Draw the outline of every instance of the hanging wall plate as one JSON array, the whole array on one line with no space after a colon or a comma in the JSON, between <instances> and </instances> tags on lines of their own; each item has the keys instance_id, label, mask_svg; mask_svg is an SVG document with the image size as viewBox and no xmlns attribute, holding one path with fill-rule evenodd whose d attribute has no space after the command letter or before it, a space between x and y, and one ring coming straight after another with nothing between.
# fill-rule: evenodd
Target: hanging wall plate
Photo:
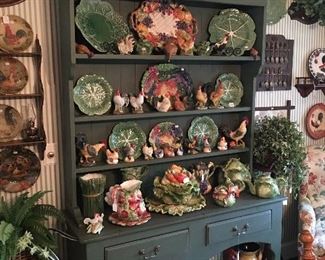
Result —
<instances>
[{"instance_id":1,"label":"hanging wall plate","mask_svg":"<svg viewBox=\"0 0 325 260\"><path fill-rule=\"evenodd\" d=\"M16 5L25 1L26 0L1 0L0 3L0 7L6 7Z\"/></svg>"},{"instance_id":2,"label":"hanging wall plate","mask_svg":"<svg viewBox=\"0 0 325 260\"><path fill-rule=\"evenodd\" d=\"M325 137L325 104L323 103L318 103L311 107L308 112L306 118L306 126L307 132L310 137L314 139L319 139Z\"/></svg>"},{"instance_id":3,"label":"hanging wall plate","mask_svg":"<svg viewBox=\"0 0 325 260\"><path fill-rule=\"evenodd\" d=\"M318 82L325 82L325 48L318 48L311 52L311 53L308 59L308 66L309 72L314 79L315 80Z\"/></svg>"}]
</instances>

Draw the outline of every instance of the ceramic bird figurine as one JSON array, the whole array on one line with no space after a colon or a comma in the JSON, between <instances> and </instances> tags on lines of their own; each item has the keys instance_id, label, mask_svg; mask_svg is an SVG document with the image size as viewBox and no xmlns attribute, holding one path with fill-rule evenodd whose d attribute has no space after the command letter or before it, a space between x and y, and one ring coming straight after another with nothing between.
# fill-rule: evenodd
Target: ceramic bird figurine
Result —
<instances>
[{"instance_id":1,"label":"ceramic bird figurine","mask_svg":"<svg viewBox=\"0 0 325 260\"><path fill-rule=\"evenodd\" d=\"M134 48L135 42L134 37L131 35L127 35L125 38L121 39L121 41L116 45L118 45L118 49L121 55L122 54L128 54L132 53Z\"/></svg>"},{"instance_id":2,"label":"ceramic bird figurine","mask_svg":"<svg viewBox=\"0 0 325 260\"><path fill-rule=\"evenodd\" d=\"M127 107L129 104L129 97L126 95L122 96L119 89L117 89L113 98L113 101L115 106L113 114L123 114L124 112L124 107Z\"/></svg>"},{"instance_id":3,"label":"ceramic bird figurine","mask_svg":"<svg viewBox=\"0 0 325 260\"><path fill-rule=\"evenodd\" d=\"M215 90L210 93L209 98L212 103L214 108L219 107L220 103L220 101L224 93L224 88L223 83L219 80L218 79L218 84Z\"/></svg>"},{"instance_id":4,"label":"ceramic bird figurine","mask_svg":"<svg viewBox=\"0 0 325 260\"><path fill-rule=\"evenodd\" d=\"M209 137L205 136L204 135L203 142L203 152L206 153L210 153L211 151L211 146L209 141Z\"/></svg>"},{"instance_id":5,"label":"ceramic bird figurine","mask_svg":"<svg viewBox=\"0 0 325 260\"><path fill-rule=\"evenodd\" d=\"M76 53L79 54L85 54L89 57L87 58L90 58L94 56L94 53L86 46L85 45L76 43Z\"/></svg>"},{"instance_id":6,"label":"ceramic bird figurine","mask_svg":"<svg viewBox=\"0 0 325 260\"><path fill-rule=\"evenodd\" d=\"M87 228L87 233L98 234L100 234L103 228L104 228L103 224L103 220L104 214L102 213L101 215L97 213L96 213L93 219L89 218L85 218L83 222L84 222L84 224L88 225Z\"/></svg>"},{"instance_id":7,"label":"ceramic bird figurine","mask_svg":"<svg viewBox=\"0 0 325 260\"><path fill-rule=\"evenodd\" d=\"M254 48L253 47L250 51L250 55L256 60L258 55L258 50L257 50Z\"/></svg>"},{"instance_id":8,"label":"ceramic bird figurine","mask_svg":"<svg viewBox=\"0 0 325 260\"><path fill-rule=\"evenodd\" d=\"M226 141L225 137L221 137L219 142L218 143L218 147L217 145L218 150L223 151L227 150L228 149L228 145Z\"/></svg>"},{"instance_id":9,"label":"ceramic bird figurine","mask_svg":"<svg viewBox=\"0 0 325 260\"><path fill-rule=\"evenodd\" d=\"M199 86L199 87L196 92L196 108L199 109L207 109L207 106L206 106L208 99L207 94L203 88L203 86Z\"/></svg>"},{"instance_id":10,"label":"ceramic bird figurine","mask_svg":"<svg viewBox=\"0 0 325 260\"><path fill-rule=\"evenodd\" d=\"M171 57L176 55L178 50L178 47L176 43L176 40L172 39L168 39L170 40L167 40L164 46L164 50L167 58L169 63L169 60L170 62Z\"/></svg>"},{"instance_id":11,"label":"ceramic bird figurine","mask_svg":"<svg viewBox=\"0 0 325 260\"><path fill-rule=\"evenodd\" d=\"M197 148L198 140L197 136L195 136L192 141L193 142L189 142L187 146L188 148L187 152L190 154L197 154L198 152Z\"/></svg>"},{"instance_id":12,"label":"ceramic bird figurine","mask_svg":"<svg viewBox=\"0 0 325 260\"><path fill-rule=\"evenodd\" d=\"M142 88L140 92L138 95L139 96L131 96L130 99L130 103L133 109L133 113L143 113L144 94L144 92Z\"/></svg>"},{"instance_id":13,"label":"ceramic bird figurine","mask_svg":"<svg viewBox=\"0 0 325 260\"><path fill-rule=\"evenodd\" d=\"M118 162L119 155L117 150L115 149L112 150L112 152L109 148L108 150L107 148L106 153L107 161L106 159L107 164L117 164Z\"/></svg>"},{"instance_id":14,"label":"ceramic bird figurine","mask_svg":"<svg viewBox=\"0 0 325 260\"><path fill-rule=\"evenodd\" d=\"M124 161L127 162L134 162L135 158L134 160L135 150L135 145L133 144L128 143L126 147L124 147L124 152L125 156Z\"/></svg>"},{"instance_id":15,"label":"ceramic bird figurine","mask_svg":"<svg viewBox=\"0 0 325 260\"><path fill-rule=\"evenodd\" d=\"M245 118L241 123L239 127L234 131L230 131L229 136L231 139L235 141L235 148L239 146L245 147L245 144L243 140L241 139L243 139L247 132L247 126L249 122L249 120Z\"/></svg>"},{"instance_id":16,"label":"ceramic bird figurine","mask_svg":"<svg viewBox=\"0 0 325 260\"><path fill-rule=\"evenodd\" d=\"M153 159L153 147L147 146L146 144L142 147L142 151L145 158L145 160L149 160Z\"/></svg>"}]
</instances>

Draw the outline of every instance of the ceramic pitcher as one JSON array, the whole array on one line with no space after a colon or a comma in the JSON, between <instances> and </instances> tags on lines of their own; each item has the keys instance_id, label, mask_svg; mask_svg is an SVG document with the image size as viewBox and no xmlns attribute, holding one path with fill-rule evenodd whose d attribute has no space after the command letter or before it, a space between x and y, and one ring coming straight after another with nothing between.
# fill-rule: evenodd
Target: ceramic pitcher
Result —
<instances>
[{"instance_id":1,"label":"ceramic pitcher","mask_svg":"<svg viewBox=\"0 0 325 260\"><path fill-rule=\"evenodd\" d=\"M259 244L255 243L247 243L239 245L239 259L242 260L262 260L262 253Z\"/></svg>"}]
</instances>

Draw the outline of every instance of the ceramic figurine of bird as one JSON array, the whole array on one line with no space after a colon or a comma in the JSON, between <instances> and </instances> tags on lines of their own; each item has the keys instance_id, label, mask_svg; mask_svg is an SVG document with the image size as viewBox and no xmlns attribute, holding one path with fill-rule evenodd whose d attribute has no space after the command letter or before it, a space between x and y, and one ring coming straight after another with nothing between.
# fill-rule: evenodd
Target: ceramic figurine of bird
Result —
<instances>
[{"instance_id":1,"label":"ceramic figurine of bird","mask_svg":"<svg viewBox=\"0 0 325 260\"><path fill-rule=\"evenodd\" d=\"M94 56L94 53L86 46L85 45L76 43L76 53L79 54L85 54L89 57L87 58L90 58Z\"/></svg>"},{"instance_id":2,"label":"ceramic figurine of bird","mask_svg":"<svg viewBox=\"0 0 325 260\"><path fill-rule=\"evenodd\" d=\"M124 112L124 107L127 107L129 104L129 99L128 95L124 95L122 96L119 89L116 89L115 94L113 98L113 101L115 106L113 114L123 114Z\"/></svg>"},{"instance_id":3,"label":"ceramic figurine of bird","mask_svg":"<svg viewBox=\"0 0 325 260\"><path fill-rule=\"evenodd\" d=\"M203 141L203 152L206 153L210 153L211 151L211 147L210 143L209 138L208 136L204 136Z\"/></svg>"},{"instance_id":4,"label":"ceramic figurine of bird","mask_svg":"<svg viewBox=\"0 0 325 260\"><path fill-rule=\"evenodd\" d=\"M142 151L145 158L145 160L149 160L153 159L153 151L154 153L153 147L147 146L146 144L142 147Z\"/></svg>"},{"instance_id":5,"label":"ceramic figurine of bird","mask_svg":"<svg viewBox=\"0 0 325 260\"><path fill-rule=\"evenodd\" d=\"M204 89L203 86L199 86L199 87L196 92L196 108L199 109L207 109L206 105L208 100L207 94Z\"/></svg>"},{"instance_id":6,"label":"ceramic figurine of bird","mask_svg":"<svg viewBox=\"0 0 325 260\"><path fill-rule=\"evenodd\" d=\"M89 218L85 218L83 222L84 222L85 225L89 225L87 227L87 233L98 234L100 234L103 228L104 228L103 224L103 220L104 214L102 213L101 215L97 213L96 213L93 219Z\"/></svg>"},{"instance_id":7,"label":"ceramic figurine of bird","mask_svg":"<svg viewBox=\"0 0 325 260\"><path fill-rule=\"evenodd\" d=\"M217 145L218 150L223 151L227 150L228 149L228 145L226 141L225 137L221 137L219 142L218 143L218 147Z\"/></svg>"},{"instance_id":8,"label":"ceramic figurine of bird","mask_svg":"<svg viewBox=\"0 0 325 260\"><path fill-rule=\"evenodd\" d=\"M218 80L218 84L215 90L210 93L209 98L212 103L214 108L219 107L220 103L220 101L224 93L224 87L222 82L220 81L222 80Z\"/></svg>"},{"instance_id":9,"label":"ceramic figurine of bird","mask_svg":"<svg viewBox=\"0 0 325 260\"><path fill-rule=\"evenodd\" d=\"M125 156L124 161L125 162L134 162L135 158L134 160L135 150L135 145L133 144L128 143L126 147L123 148Z\"/></svg>"},{"instance_id":10,"label":"ceramic figurine of bird","mask_svg":"<svg viewBox=\"0 0 325 260\"><path fill-rule=\"evenodd\" d=\"M235 141L235 147L236 147L240 146L245 147L245 144L243 140L242 140L246 134L247 132L247 126L249 122L249 121L246 117L240 124L240 126L234 131L230 131L229 136L231 139Z\"/></svg>"},{"instance_id":11,"label":"ceramic figurine of bird","mask_svg":"<svg viewBox=\"0 0 325 260\"><path fill-rule=\"evenodd\" d=\"M133 36L131 35L127 35L125 38L121 39L119 43L116 45L118 45L118 49L121 55L122 54L128 54L132 53L135 45L135 41Z\"/></svg>"},{"instance_id":12,"label":"ceramic figurine of bird","mask_svg":"<svg viewBox=\"0 0 325 260\"><path fill-rule=\"evenodd\" d=\"M107 164L117 164L118 162L119 155L117 150L115 149L112 150L112 152L109 148L108 150L107 148L106 153L107 161L106 159Z\"/></svg>"},{"instance_id":13,"label":"ceramic figurine of bird","mask_svg":"<svg viewBox=\"0 0 325 260\"><path fill-rule=\"evenodd\" d=\"M250 53L250 54L254 59L255 61L257 58L258 54L258 50L254 48L251 48Z\"/></svg>"},{"instance_id":14,"label":"ceramic figurine of bird","mask_svg":"<svg viewBox=\"0 0 325 260\"><path fill-rule=\"evenodd\" d=\"M143 113L144 94L144 92L142 88L140 92L138 95L139 96L131 96L130 99L130 103L133 109L133 113Z\"/></svg>"},{"instance_id":15,"label":"ceramic figurine of bird","mask_svg":"<svg viewBox=\"0 0 325 260\"><path fill-rule=\"evenodd\" d=\"M169 40L168 39L164 45L164 49L166 56L168 60L168 62L170 61L171 57L176 55L178 50L178 45L176 44L176 40L171 38Z\"/></svg>"}]
</instances>

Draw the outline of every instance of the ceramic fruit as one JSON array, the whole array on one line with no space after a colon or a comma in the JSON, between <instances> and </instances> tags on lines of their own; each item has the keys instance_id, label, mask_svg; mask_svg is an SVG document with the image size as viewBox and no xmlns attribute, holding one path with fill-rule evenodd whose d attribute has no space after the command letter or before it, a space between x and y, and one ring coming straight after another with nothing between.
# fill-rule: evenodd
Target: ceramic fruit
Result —
<instances>
[{"instance_id":1,"label":"ceramic fruit","mask_svg":"<svg viewBox=\"0 0 325 260\"><path fill-rule=\"evenodd\" d=\"M210 192L212 188L212 187L209 180L214 173L216 167L213 162L209 162L208 164L204 162L198 162L193 168L192 172L196 178L200 185L200 190L202 194L206 194Z\"/></svg>"},{"instance_id":2,"label":"ceramic fruit","mask_svg":"<svg viewBox=\"0 0 325 260\"><path fill-rule=\"evenodd\" d=\"M257 177L254 182L254 184L248 182L250 191L252 194L262 198L272 198L280 194L278 186L276 180L271 177L270 172L261 172Z\"/></svg>"},{"instance_id":3,"label":"ceramic fruit","mask_svg":"<svg viewBox=\"0 0 325 260\"><path fill-rule=\"evenodd\" d=\"M151 216L149 212L147 212L140 189L141 183L143 183L139 180L128 180L119 185L115 185L110 187L109 192L106 193L105 201L111 206L112 206L113 212L109 217L109 220L114 224L125 226L130 226L139 225L145 223L150 220Z\"/></svg>"}]
</instances>

